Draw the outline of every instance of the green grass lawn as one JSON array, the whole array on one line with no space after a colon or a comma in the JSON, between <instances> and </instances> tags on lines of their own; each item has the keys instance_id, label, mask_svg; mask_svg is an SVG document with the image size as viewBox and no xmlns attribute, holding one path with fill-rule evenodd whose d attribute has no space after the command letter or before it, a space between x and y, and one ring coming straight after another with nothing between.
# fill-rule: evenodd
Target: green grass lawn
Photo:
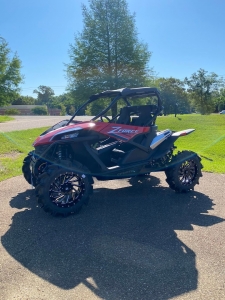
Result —
<instances>
[{"instance_id":1,"label":"green grass lawn","mask_svg":"<svg viewBox=\"0 0 225 300\"><path fill-rule=\"evenodd\" d=\"M202 163L204 167L203 171L221 173L225 173L225 115L214 115L204 116L194 114L190 115L179 115L176 117L172 116L160 117L157 120L158 130L169 129L176 131L192 128L196 129L196 131L187 136L181 137L176 141L177 150L191 150L197 152L202 158ZM23 160L27 153L33 149L32 144L36 137L40 135L46 128L37 128L39 129L34 129L4 133L0 133L0 181L21 174L21 168Z\"/></svg>"},{"instance_id":2,"label":"green grass lawn","mask_svg":"<svg viewBox=\"0 0 225 300\"><path fill-rule=\"evenodd\" d=\"M178 150L191 150L197 152L201 156L204 167L204 171L210 172L225 173L225 115L207 115L205 116L194 114L190 115L179 115L175 118L175 116L159 117L157 121L158 129L160 130L165 129L169 129L177 131L190 128L194 128L196 130L188 136L181 137L177 140L175 144L178 148Z\"/></svg>"},{"instance_id":3,"label":"green grass lawn","mask_svg":"<svg viewBox=\"0 0 225 300\"><path fill-rule=\"evenodd\" d=\"M32 145L33 141L47 128L38 128L36 129L32 129L20 131L8 132L4 133L0 131L0 181L16 176L21 174L21 169L24 157L28 154L27 153L33 149Z\"/></svg>"},{"instance_id":4,"label":"green grass lawn","mask_svg":"<svg viewBox=\"0 0 225 300\"><path fill-rule=\"evenodd\" d=\"M7 116L0 116L0 123L12 120L14 120L14 118Z\"/></svg>"}]
</instances>

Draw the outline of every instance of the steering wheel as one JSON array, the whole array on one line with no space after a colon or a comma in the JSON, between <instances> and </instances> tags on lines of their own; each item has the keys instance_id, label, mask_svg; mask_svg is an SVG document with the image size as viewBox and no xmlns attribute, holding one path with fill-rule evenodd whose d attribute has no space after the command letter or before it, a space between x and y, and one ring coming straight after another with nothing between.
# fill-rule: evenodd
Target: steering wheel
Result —
<instances>
[{"instance_id":1,"label":"steering wheel","mask_svg":"<svg viewBox=\"0 0 225 300\"><path fill-rule=\"evenodd\" d=\"M100 116L101 121L104 122L103 117L107 119L109 123L111 121L108 117L104 115L105 116Z\"/></svg>"}]
</instances>

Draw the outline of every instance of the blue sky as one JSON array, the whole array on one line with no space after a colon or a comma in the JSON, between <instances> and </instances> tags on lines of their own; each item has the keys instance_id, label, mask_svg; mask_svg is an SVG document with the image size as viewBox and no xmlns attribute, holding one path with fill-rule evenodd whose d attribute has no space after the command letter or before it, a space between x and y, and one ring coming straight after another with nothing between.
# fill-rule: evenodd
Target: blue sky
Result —
<instances>
[{"instance_id":1,"label":"blue sky","mask_svg":"<svg viewBox=\"0 0 225 300\"><path fill-rule=\"evenodd\" d=\"M136 12L136 24L140 40L148 44L148 49L153 53L149 64L160 77L172 77L183 79L201 68L225 77L225 0L127 0L131 13ZM88 0L0 0L0 35L6 39L12 51L17 53L23 64L22 72L25 77L24 82L21 86L22 90L21 94L35 96L32 91L40 85L46 85L52 87L56 95L63 93L67 85L67 81L65 77L65 68L64 64L69 62L68 52L70 44L74 42L74 34L82 30L82 22L81 3L88 4Z\"/></svg>"}]
</instances>

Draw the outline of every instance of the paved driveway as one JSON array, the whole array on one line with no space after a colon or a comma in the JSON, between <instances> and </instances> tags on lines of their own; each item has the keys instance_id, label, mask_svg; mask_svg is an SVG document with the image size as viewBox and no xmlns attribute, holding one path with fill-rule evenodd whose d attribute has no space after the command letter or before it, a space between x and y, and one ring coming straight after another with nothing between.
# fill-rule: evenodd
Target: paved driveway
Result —
<instances>
[{"instance_id":1,"label":"paved driveway","mask_svg":"<svg viewBox=\"0 0 225 300\"><path fill-rule=\"evenodd\" d=\"M132 300L189 299L220 300L225 299L225 198L224 193L225 175L205 173L195 191L187 194L177 194L168 188L163 172L142 179L118 180L95 183L93 195L88 205L77 215L66 218L55 218L45 213L36 203L34 192L21 176L9 179L0 183L0 232L1 236L0 259L0 300L23 299L99 299L116 300L125 299ZM13 121L0 124L0 131L18 130L37 127L51 126L66 117L25 117L19 116Z\"/></svg>"},{"instance_id":2,"label":"paved driveway","mask_svg":"<svg viewBox=\"0 0 225 300\"><path fill-rule=\"evenodd\" d=\"M186 299L225 300L225 221L224 189L225 175L205 173L195 191L187 194L177 194L168 188L163 173L159 173L140 179L136 178L103 182L96 182L93 196L88 204L79 214L65 218L56 218L49 215L36 205L34 192L21 176L10 179L0 183L1 240L0 257L1 269L0 286L1 300L22 299L98 299L118 300L122 299L133 300Z\"/></svg>"},{"instance_id":3,"label":"paved driveway","mask_svg":"<svg viewBox=\"0 0 225 300\"><path fill-rule=\"evenodd\" d=\"M7 132L17 130L23 130L33 128L38 128L42 127L49 126L49 127L63 120L71 118L68 116L13 116L14 120L8 122L2 123L0 123L0 132ZM75 118L78 120L90 120L91 116L80 116Z\"/></svg>"}]
</instances>

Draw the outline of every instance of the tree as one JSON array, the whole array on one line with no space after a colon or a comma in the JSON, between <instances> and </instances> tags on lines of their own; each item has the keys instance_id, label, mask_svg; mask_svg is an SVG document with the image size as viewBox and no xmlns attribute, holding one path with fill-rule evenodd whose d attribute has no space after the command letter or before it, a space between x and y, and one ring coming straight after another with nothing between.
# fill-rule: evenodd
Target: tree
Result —
<instances>
[{"instance_id":1,"label":"tree","mask_svg":"<svg viewBox=\"0 0 225 300\"><path fill-rule=\"evenodd\" d=\"M213 94L213 99L215 111L216 113L220 112L220 111L225 109L225 89L223 88L221 88L221 89Z\"/></svg>"},{"instance_id":2,"label":"tree","mask_svg":"<svg viewBox=\"0 0 225 300\"><path fill-rule=\"evenodd\" d=\"M18 95L19 89L19 85L22 81L23 78L20 72L21 68L21 62L16 53L11 59L10 55L11 51L8 46L8 44L1 36L0 38L0 106L10 103L12 99L13 99Z\"/></svg>"},{"instance_id":3,"label":"tree","mask_svg":"<svg viewBox=\"0 0 225 300\"><path fill-rule=\"evenodd\" d=\"M126 0L89 0L89 7L82 5L84 27L82 32L76 35L75 40L75 44L70 46L70 62L67 66L67 73L69 84L69 90L72 91L79 105L92 94L97 93L102 90L115 89L123 87L132 87L143 86L146 78L151 72L147 66L151 54L148 50L146 45L138 41L138 36L135 24L135 16L130 14Z\"/></svg>"},{"instance_id":4,"label":"tree","mask_svg":"<svg viewBox=\"0 0 225 300\"><path fill-rule=\"evenodd\" d=\"M219 76L213 72L208 74L208 72L203 69L198 69L197 73L193 73L190 78L185 77L185 82L188 86L188 91L190 94L192 100L197 110L202 114L207 114L213 112L214 108L213 99L213 95L219 88L222 84L223 83L222 78L219 78Z\"/></svg>"},{"instance_id":5,"label":"tree","mask_svg":"<svg viewBox=\"0 0 225 300\"><path fill-rule=\"evenodd\" d=\"M159 78L155 80L155 85L159 88L161 96L163 103L164 110L164 114L169 114L178 113L190 113L190 104L188 100L188 96L186 91L184 82L178 79L171 77L169 78Z\"/></svg>"},{"instance_id":6,"label":"tree","mask_svg":"<svg viewBox=\"0 0 225 300\"><path fill-rule=\"evenodd\" d=\"M41 85L32 92L37 94L37 98L36 103L37 104L41 105L46 104L47 108L50 108L52 100L53 100L54 92L50 87L42 85Z\"/></svg>"},{"instance_id":7,"label":"tree","mask_svg":"<svg viewBox=\"0 0 225 300\"><path fill-rule=\"evenodd\" d=\"M35 103L35 101L36 99L30 96L19 96L19 97L12 101L11 104L14 105L34 105Z\"/></svg>"},{"instance_id":8,"label":"tree","mask_svg":"<svg viewBox=\"0 0 225 300\"><path fill-rule=\"evenodd\" d=\"M74 103L75 102L74 99L70 93L63 93L63 94L58 96L54 96L52 103L52 106L55 107L59 108L63 114L73 114L75 110Z\"/></svg>"}]
</instances>

